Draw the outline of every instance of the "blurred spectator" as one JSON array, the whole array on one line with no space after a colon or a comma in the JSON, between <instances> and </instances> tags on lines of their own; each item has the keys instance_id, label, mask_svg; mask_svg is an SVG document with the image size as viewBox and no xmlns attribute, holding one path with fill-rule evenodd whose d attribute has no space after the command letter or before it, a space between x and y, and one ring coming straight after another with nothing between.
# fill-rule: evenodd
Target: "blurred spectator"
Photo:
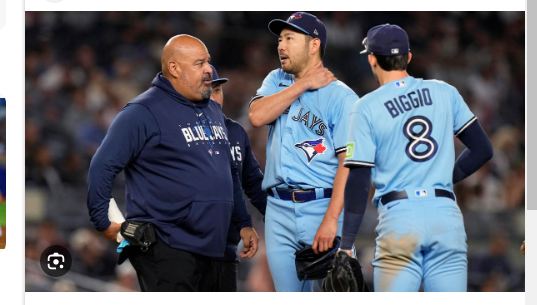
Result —
<instances>
[{"instance_id":1,"label":"blurred spectator","mask_svg":"<svg viewBox=\"0 0 537 305\"><path fill-rule=\"evenodd\" d=\"M73 252L71 254L75 262L71 270L99 279L106 280L110 280L115 277L116 257L109 254L114 252L113 248L108 247L108 242L103 237L98 235L96 231L88 228L82 228L75 231L70 237L70 245Z\"/></svg>"},{"instance_id":2,"label":"blurred spectator","mask_svg":"<svg viewBox=\"0 0 537 305\"><path fill-rule=\"evenodd\" d=\"M116 266L115 270L117 275L115 282L115 284L122 288L125 291L140 291L138 279L134 268L128 260L120 265Z\"/></svg>"},{"instance_id":3,"label":"blurred spectator","mask_svg":"<svg viewBox=\"0 0 537 305\"><path fill-rule=\"evenodd\" d=\"M472 283L478 291L488 292L501 291L506 291L512 286L512 282L516 280L516 273L513 272L513 267L508 258L509 245L509 241L505 235L501 233L495 233L489 243L487 251L472 258L473 262L471 268L475 275Z\"/></svg>"}]
</instances>

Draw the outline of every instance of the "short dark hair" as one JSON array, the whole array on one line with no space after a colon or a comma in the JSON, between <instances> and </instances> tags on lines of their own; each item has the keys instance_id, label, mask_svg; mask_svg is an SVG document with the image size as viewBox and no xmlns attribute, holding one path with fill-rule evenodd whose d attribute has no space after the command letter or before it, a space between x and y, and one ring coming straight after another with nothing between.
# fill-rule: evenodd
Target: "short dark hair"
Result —
<instances>
[{"instance_id":1,"label":"short dark hair","mask_svg":"<svg viewBox=\"0 0 537 305\"><path fill-rule=\"evenodd\" d=\"M397 55L391 56L387 56L375 55L376 58L379 65L383 70L387 71L400 70L398 71L405 70L406 70L408 65L408 53L406 54Z\"/></svg>"}]
</instances>

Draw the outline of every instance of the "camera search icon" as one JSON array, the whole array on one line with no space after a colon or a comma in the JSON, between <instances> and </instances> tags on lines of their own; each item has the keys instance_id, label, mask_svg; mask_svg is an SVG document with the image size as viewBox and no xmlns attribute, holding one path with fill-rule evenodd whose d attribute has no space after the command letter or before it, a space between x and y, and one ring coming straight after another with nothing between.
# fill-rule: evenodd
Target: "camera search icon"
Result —
<instances>
[{"instance_id":1,"label":"camera search icon","mask_svg":"<svg viewBox=\"0 0 537 305\"><path fill-rule=\"evenodd\" d=\"M40 264L42 269L44 273L50 276L55 277L63 276L70 270L72 262L72 258L69 252L66 248L59 246L55 245L47 248L42 252L40 259Z\"/></svg>"}]
</instances>

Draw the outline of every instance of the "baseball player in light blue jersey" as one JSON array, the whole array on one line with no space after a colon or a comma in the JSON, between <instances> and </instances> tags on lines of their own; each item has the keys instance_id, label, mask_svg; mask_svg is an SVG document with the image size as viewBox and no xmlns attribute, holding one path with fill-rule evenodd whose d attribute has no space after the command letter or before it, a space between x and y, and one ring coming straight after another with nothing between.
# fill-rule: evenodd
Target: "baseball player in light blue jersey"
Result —
<instances>
[{"instance_id":1,"label":"baseball player in light blue jersey","mask_svg":"<svg viewBox=\"0 0 537 305\"><path fill-rule=\"evenodd\" d=\"M334 237L341 235L344 185L349 171L343 165L348 129L348 114L358 97L350 88L336 79L330 71L323 66L322 58L326 45L326 30L321 20L309 13L298 12L291 15L286 21L277 19L269 23L269 30L278 36L278 51L281 67L269 73L250 104L249 118L254 127L268 125L269 133L266 153L267 159L263 187L269 193L265 219L265 235L268 261L276 291L312 291L312 281L300 281L295 271L295 252L308 244L317 252L324 252L333 246Z\"/></svg>"},{"instance_id":2,"label":"baseball player in light blue jersey","mask_svg":"<svg viewBox=\"0 0 537 305\"><path fill-rule=\"evenodd\" d=\"M351 169L345 190L345 216L341 249L348 250L352 247L364 212L371 176L376 189L374 201L379 213L375 254L373 262L375 291L419 291L421 284L425 291L467 291L467 251L466 236L462 215L453 192L453 185L474 172L492 157L492 148L487 136L457 90L452 86L442 81L414 78L405 71L412 57L407 34L400 26L385 24L371 28L368 32L364 44L370 66L380 85L378 89L366 95L353 108L345 165ZM458 137L467 147L455 162L454 135Z\"/></svg>"}]
</instances>

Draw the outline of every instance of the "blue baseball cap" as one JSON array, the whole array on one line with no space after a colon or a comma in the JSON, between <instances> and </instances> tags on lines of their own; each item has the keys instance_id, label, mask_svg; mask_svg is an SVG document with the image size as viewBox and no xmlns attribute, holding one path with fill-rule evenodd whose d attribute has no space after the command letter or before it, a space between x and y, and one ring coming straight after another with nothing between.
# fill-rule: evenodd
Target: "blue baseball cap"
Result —
<instances>
[{"instance_id":1,"label":"blue baseball cap","mask_svg":"<svg viewBox=\"0 0 537 305\"><path fill-rule=\"evenodd\" d=\"M309 13L303 12L295 12L286 20L279 19L275 19L269 22L268 27L271 32L277 36L279 36L282 30L286 28L311 36L311 37L320 39L321 43L321 50L323 55L324 53L327 42L327 38L326 29L324 23L318 18L314 15Z\"/></svg>"},{"instance_id":2,"label":"blue baseball cap","mask_svg":"<svg viewBox=\"0 0 537 305\"><path fill-rule=\"evenodd\" d=\"M383 56L391 56L407 54L410 50L409 40L406 31L397 25L388 24L384 24L375 26L368 30L366 39L365 37L362 43L365 49L360 52L361 54L370 53Z\"/></svg>"},{"instance_id":3,"label":"blue baseball cap","mask_svg":"<svg viewBox=\"0 0 537 305\"><path fill-rule=\"evenodd\" d=\"M212 69L212 82L211 80L212 85L219 85L225 83L230 79L226 78L220 78L216 69L213 65L211 65Z\"/></svg>"}]
</instances>

